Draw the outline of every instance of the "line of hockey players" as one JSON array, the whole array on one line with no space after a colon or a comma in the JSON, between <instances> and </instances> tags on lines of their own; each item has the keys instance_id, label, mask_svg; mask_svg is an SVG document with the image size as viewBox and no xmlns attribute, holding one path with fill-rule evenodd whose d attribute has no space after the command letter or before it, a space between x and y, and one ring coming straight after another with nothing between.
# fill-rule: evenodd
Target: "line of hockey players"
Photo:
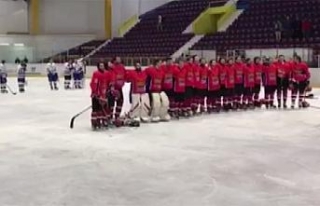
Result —
<instances>
[{"instance_id":1,"label":"line of hockey players","mask_svg":"<svg viewBox=\"0 0 320 206\"><path fill-rule=\"evenodd\" d=\"M310 74L307 64L301 61L300 56L294 56L293 60L285 61L284 55L272 59L255 57L252 61L250 58L244 59L239 56L236 60L220 58L217 63L214 59L207 63L205 59L195 56L184 59L178 59L175 63L169 58L164 61L156 60L153 65L143 70L138 62L135 66L135 70L126 70L118 56L111 62L98 64L90 83L92 94L92 114L91 121L93 129L97 129L107 127L111 124L118 126L128 125L133 126L139 125L139 121L148 122L168 121L172 118L190 117L196 114L235 110L242 110L258 108L265 104L266 109L275 108L287 108L288 89L291 89L291 106L293 110L298 97L298 107L302 108L310 106L305 100L305 93L309 84ZM130 97L131 109L126 118L120 118L123 101L122 88L126 82L131 82ZM264 98L259 100L260 89L264 89Z\"/></svg>"},{"instance_id":2,"label":"line of hockey players","mask_svg":"<svg viewBox=\"0 0 320 206\"><path fill-rule=\"evenodd\" d=\"M26 79L26 75L27 65L25 62L22 62L18 65L17 70L17 81L20 94L21 93L25 92L25 87L27 83ZM6 65L4 60L2 60L0 66L0 92L3 93L8 93L7 86L8 88L7 81L8 75Z\"/></svg>"},{"instance_id":3,"label":"line of hockey players","mask_svg":"<svg viewBox=\"0 0 320 206\"><path fill-rule=\"evenodd\" d=\"M84 80L85 76L84 65L81 61L75 61L69 60L64 66L64 89L68 90L73 88L76 89L82 89L84 86ZM58 88L57 84L59 80L58 72L55 64L51 59L47 66L46 65L48 79L51 90L58 90ZM73 82L73 85L70 84Z\"/></svg>"}]
</instances>

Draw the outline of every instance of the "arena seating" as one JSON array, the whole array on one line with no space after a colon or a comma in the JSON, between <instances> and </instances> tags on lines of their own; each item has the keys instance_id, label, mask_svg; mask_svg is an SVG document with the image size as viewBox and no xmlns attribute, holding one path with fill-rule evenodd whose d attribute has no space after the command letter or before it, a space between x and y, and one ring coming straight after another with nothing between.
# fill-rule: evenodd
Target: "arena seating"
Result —
<instances>
[{"instance_id":1,"label":"arena seating","mask_svg":"<svg viewBox=\"0 0 320 206\"><path fill-rule=\"evenodd\" d=\"M193 37L193 34L182 34L185 29L190 25L195 18L209 6L209 2L213 6L218 6L223 5L226 1L216 0L218 1L206 0L184 0L180 1L173 1L150 12L142 16L139 23L132 28L123 38L115 38L106 46L101 49L91 57L93 61L101 58L110 57L117 55L123 57L165 57L171 55ZM157 25L158 15L163 16L163 30L158 30Z\"/></svg>"},{"instance_id":2,"label":"arena seating","mask_svg":"<svg viewBox=\"0 0 320 206\"><path fill-rule=\"evenodd\" d=\"M223 51L237 49L266 48L283 48L306 47L316 48L320 47L320 34L319 36L320 28L320 13L318 12L320 8L320 2L317 0L307 0L303 1L289 0L284 1L272 0L246 0L247 8L241 16L228 28L226 32L222 32L206 36L193 46L192 50L217 50L218 53ZM291 38L284 38L281 43L277 43L275 37L274 22L283 19L285 15L298 15L299 19L307 18L311 20L313 29L310 38L308 40L294 40ZM241 1L237 3L245 3Z\"/></svg>"},{"instance_id":3,"label":"arena seating","mask_svg":"<svg viewBox=\"0 0 320 206\"><path fill-rule=\"evenodd\" d=\"M92 40L69 50L56 55L53 57L54 61L58 63L67 61L68 58L76 59L81 57L84 56L85 56L95 49L100 45L104 43L107 40ZM44 60L46 63L51 57Z\"/></svg>"}]
</instances>

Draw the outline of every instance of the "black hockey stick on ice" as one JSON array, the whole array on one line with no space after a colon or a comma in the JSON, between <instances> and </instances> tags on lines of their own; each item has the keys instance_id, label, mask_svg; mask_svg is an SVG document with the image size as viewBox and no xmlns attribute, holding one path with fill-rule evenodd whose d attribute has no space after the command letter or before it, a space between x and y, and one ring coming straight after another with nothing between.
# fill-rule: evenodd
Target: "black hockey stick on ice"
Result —
<instances>
[{"instance_id":1,"label":"black hockey stick on ice","mask_svg":"<svg viewBox=\"0 0 320 206\"><path fill-rule=\"evenodd\" d=\"M18 92L14 92L8 84L6 85L11 94L16 95L17 93Z\"/></svg>"},{"instance_id":2,"label":"black hockey stick on ice","mask_svg":"<svg viewBox=\"0 0 320 206\"><path fill-rule=\"evenodd\" d=\"M90 109L91 109L92 106L91 105L87 107L83 110L77 114L72 117L70 123L70 128L73 129L74 127L74 122L76 118L84 113Z\"/></svg>"}]
</instances>

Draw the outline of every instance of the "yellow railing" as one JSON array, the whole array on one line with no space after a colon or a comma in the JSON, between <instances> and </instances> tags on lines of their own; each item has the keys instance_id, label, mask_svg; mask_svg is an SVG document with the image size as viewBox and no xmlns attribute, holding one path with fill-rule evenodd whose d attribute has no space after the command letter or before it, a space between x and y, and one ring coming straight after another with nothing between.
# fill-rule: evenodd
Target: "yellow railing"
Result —
<instances>
[{"instance_id":1,"label":"yellow railing","mask_svg":"<svg viewBox=\"0 0 320 206\"><path fill-rule=\"evenodd\" d=\"M122 37L123 37L126 32L128 31L137 23L138 19L138 15L134 15L128 19L124 22L122 24L119 28L118 31L119 36Z\"/></svg>"}]
</instances>

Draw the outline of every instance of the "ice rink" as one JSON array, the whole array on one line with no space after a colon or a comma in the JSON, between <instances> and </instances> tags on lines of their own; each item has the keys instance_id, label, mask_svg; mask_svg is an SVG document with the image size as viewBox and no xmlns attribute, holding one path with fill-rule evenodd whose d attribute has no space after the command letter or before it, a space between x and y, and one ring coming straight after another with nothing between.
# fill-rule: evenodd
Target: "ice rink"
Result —
<instances>
[{"instance_id":1,"label":"ice rink","mask_svg":"<svg viewBox=\"0 0 320 206\"><path fill-rule=\"evenodd\" d=\"M209 115L192 119L156 124L143 125L139 128L125 128L99 132L91 132L89 121L89 112L77 119L73 130L69 130L69 121L72 116L90 104L88 87L81 91L50 91L45 78L30 78L25 93L14 96L10 94L0 96L0 206L7 206L320 206L320 110L311 108L305 110L271 111L261 110ZM320 106L320 99L310 100L310 104ZM16 81L10 78L10 84L16 90Z\"/></svg>"}]
</instances>

